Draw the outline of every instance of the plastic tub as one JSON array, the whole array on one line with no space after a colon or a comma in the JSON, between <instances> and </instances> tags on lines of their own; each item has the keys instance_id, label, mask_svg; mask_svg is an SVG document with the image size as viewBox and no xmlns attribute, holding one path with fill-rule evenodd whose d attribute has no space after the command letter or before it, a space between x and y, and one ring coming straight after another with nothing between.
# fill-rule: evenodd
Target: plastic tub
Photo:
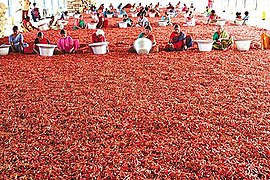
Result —
<instances>
[{"instance_id":1,"label":"plastic tub","mask_svg":"<svg viewBox=\"0 0 270 180\"><path fill-rule=\"evenodd\" d=\"M39 46L39 51L41 56L53 56L53 53L56 46L57 48L57 45L49 44L37 44L38 48Z\"/></svg>"},{"instance_id":2,"label":"plastic tub","mask_svg":"<svg viewBox=\"0 0 270 180\"><path fill-rule=\"evenodd\" d=\"M137 17L137 13L131 13L131 17Z\"/></svg>"},{"instance_id":3,"label":"plastic tub","mask_svg":"<svg viewBox=\"0 0 270 180\"><path fill-rule=\"evenodd\" d=\"M118 23L120 28L127 28L127 22L120 22Z\"/></svg>"},{"instance_id":4,"label":"plastic tub","mask_svg":"<svg viewBox=\"0 0 270 180\"><path fill-rule=\"evenodd\" d=\"M197 40L193 41L198 43L198 45L199 51L203 51L208 52L212 50L212 45L214 41L212 40Z\"/></svg>"},{"instance_id":5,"label":"plastic tub","mask_svg":"<svg viewBox=\"0 0 270 180\"><path fill-rule=\"evenodd\" d=\"M238 25L242 25L244 21L242 20L235 20L235 24Z\"/></svg>"},{"instance_id":6,"label":"plastic tub","mask_svg":"<svg viewBox=\"0 0 270 180\"><path fill-rule=\"evenodd\" d=\"M107 52L107 47L109 42L101 42L97 43L93 43L88 45L92 48L94 54L106 54Z\"/></svg>"},{"instance_id":7,"label":"plastic tub","mask_svg":"<svg viewBox=\"0 0 270 180\"><path fill-rule=\"evenodd\" d=\"M87 23L88 30L89 29L96 29L97 23Z\"/></svg>"},{"instance_id":8,"label":"plastic tub","mask_svg":"<svg viewBox=\"0 0 270 180\"><path fill-rule=\"evenodd\" d=\"M155 18L155 13L149 13L149 17L153 18L154 16Z\"/></svg>"},{"instance_id":9,"label":"plastic tub","mask_svg":"<svg viewBox=\"0 0 270 180\"><path fill-rule=\"evenodd\" d=\"M11 45L0 45L0 55L8 55L9 51L9 49Z\"/></svg>"},{"instance_id":10,"label":"plastic tub","mask_svg":"<svg viewBox=\"0 0 270 180\"><path fill-rule=\"evenodd\" d=\"M226 22L226 20L220 19L221 20L217 20L216 24L219 26L224 26Z\"/></svg>"},{"instance_id":11,"label":"plastic tub","mask_svg":"<svg viewBox=\"0 0 270 180\"><path fill-rule=\"evenodd\" d=\"M163 27L167 26L167 21L158 21L158 25Z\"/></svg>"},{"instance_id":12,"label":"plastic tub","mask_svg":"<svg viewBox=\"0 0 270 180\"><path fill-rule=\"evenodd\" d=\"M244 39L242 40L235 40L237 50L242 51L248 51L250 49L251 39Z\"/></svg>"},{"instance_id":13,"label":"plastic tub","mask_svg":"<svg viewBox=\"0 0 270 180\"><path fill-rule=\"evenodd\" d=\"M118 14L117 17L119 18L123 18L123 14Z\"/></svg>"},{"instance_id":14,"label":"plastic tub","mask_svg":"<svg viewBox=\"0 0 270 180\"><path fill-rule=\"evenodd\" d=\"M75 14L72 16L76 19L79 19L81 14Z\"/></svg>"},{"instance_id":15,"label":"plastic tub","mask_svg":"<svg viewBox=\"0 0 270 180\"><path fill-rule=\"evenodd\" d=\"M152 41L146 38L140 38L136 40L135 41L133 45L134 49L136 50L137 54L148 54L150 51L152 47Z\"/></svg>"},{"instance_id":16,"label":"plastic tub","mask_svg":"<svg viewBox=\"0 0 270 180\"><path fill-rule=\"evenodd\" d=\"M107 16L107 18L113 18L113 14L106 14Z\"/></svg>"}]
</instances>

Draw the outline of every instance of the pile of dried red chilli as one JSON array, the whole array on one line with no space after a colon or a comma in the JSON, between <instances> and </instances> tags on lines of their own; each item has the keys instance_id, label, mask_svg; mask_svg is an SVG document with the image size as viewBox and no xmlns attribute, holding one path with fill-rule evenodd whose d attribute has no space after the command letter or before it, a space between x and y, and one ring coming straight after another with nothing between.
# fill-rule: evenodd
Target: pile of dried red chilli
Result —
<instances>
[{"instance_id":1,"label":"pile of dried red chilli","mask_svg":"<svg viewBox=\"0 0 270 180\"><path fill-rule=\"evenodd\" d=\"M178 52L160 52L142 56L126 52L130 45L136 38L141 29L137 28L122 29L111 27L105 30L107 39L110 43L110 53L103 55L94 55L84 50L81 54L57 55L50 57L42 57L37 55L15 54L0 57L0 165L0 176L4 179L149 179L195 179L199 178L226 179L270 179L270 92L269 63L270 51L256 48L260 41L261 30L251 27L236 26L227 24L225 29L237 38L244 38L248 35L254 42L250 51L242 52L236 50L216 51L205 53L194 50ZM212 37L215 26L201 24L195 27L182 27L183 31L192 34L194 39ZM73 30L71 25L68 30L68 34L86 44L90 43L92 30ZM160 45L165 45L172 30L170 27L158 27L154 25L154 33ZM59 36L59 31L50 30L44 33L55 44ZM25 34L25 42L31 42L37 31ZM109 24L114 25L119 19L113 19ZM173 22L181 21L179 17ZM1 39L1 43L7 40Z\"/></svg>"}]
</instances>

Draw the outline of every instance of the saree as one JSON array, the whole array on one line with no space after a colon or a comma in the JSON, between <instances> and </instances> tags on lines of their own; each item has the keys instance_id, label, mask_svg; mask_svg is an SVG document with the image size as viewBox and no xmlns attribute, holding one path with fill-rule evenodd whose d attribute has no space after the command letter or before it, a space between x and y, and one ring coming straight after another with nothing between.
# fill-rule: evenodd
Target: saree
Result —
<instances>
[{"instance_id":1,"label":"saree","mask_svg":"<svg viewBox=\"0 0 270 180\"><path fill-rule=\"evenodd\" d=\"M189 35L184 35L186 34L182 32L178 33L180 34L173 32L170 37L170 41L173 45L173 49L176 50L181 50L185 47L183 46L187 46L187 48L191 47L193 45L193 41L191 36Z\"/></svg>"},{"instance_id":2,"label":"saree","mask_svg":"<svg viewBox=\"0 0 270 180\"><path fill-rule=\"evenodd\" d=\"M26 47L28 47L28 44L27 43L23 43L24 38L22 34L20 33L15 36L15 37L12 35L9 36L9 45L10 43L13 47L15 52L23 52L23 48Z\"/></svg>"},{"instance_id":3,"label":"saree","mask_svg":"<svg viewBox=\"0 0 270 180\"><path fill-rule=\"evenodd\" d=\"M265 33L262 33L261 36L261 43L262 49L270 49L270 36Z\"/></svg>"},{"instance_id":4,"label":"saree","mask_svg":"<svg viewBox=\"0 0 270 180\"><path fill-rule=\"evenodd\" d=\"M74 40L69 36L65 37L67 38L60 38L57 45L58 45L58 47L61 51L66 52L71 52L74 48L75 52L77 50L79 46L79 42L78 40Z\"/></svg>"},{"instance_id":5,"label":"saree","mask_svg":"<svg viewBox=\"0 0 270 180\"><path fill-rule=\"evenodd\" d=\"M233 44L233 40L226 31L221 31L219 35L218 32L215 32L213 36L214 43L213 44L213 48L219 50L224 50L226 49ZM218 40L221 39L221 41Z\"/></svg>"}]
</instances>

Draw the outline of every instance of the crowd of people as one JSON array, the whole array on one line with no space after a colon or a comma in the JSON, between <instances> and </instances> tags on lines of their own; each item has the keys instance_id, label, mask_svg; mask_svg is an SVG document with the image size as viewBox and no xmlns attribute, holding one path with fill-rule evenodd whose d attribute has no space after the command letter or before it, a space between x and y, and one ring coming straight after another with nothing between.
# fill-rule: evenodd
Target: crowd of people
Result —
<instances>
[{"instance_id":1,"label":"crowd of people","mask_svg":"<svg viewBox=\"0 0 270 180\"><path fill-rule=\"evenodd\" d=\"M150 22L146 16L150 13L155 13L155 16L160 16L162 13L159 7L159 3L153 7L152 3L144 7L140 2L138 6L129 4L124 6L121 2L115 9L111 3L108 8L105 8L103 3L97 8L91 5L91 10L93 11L92 20L97 23L96 27L97 31L92 34L92 43L102 42L106 42L105 33L102 28L107 26L108 24L106 16L109 14L123 14L123 22L126 22L128 27L135 26L143 27L143 32L140 33L137 38L148 38L152 43L152 48L151 52L157 52L161 50L170 51L182 51L193 47L194 43L192 37L181 30L180 24L171 22L171 15L168 13L175 13L177 16L177 12L181 11L187 14L186 19L187 21L193 19L193 12L196 9L193 4L189 8L185 3L181 8L180 2L173 6L170 2L166 8L167 10L161 18L162 21L166 21L168 26L173 26L173 31L168 38L168 42L162 50L157 42L153 33L153 28ZM61 28L60 35L57 45L56 53L76 53L80 46L79 41L69 36L64 28ZM226 50L232 46L233 42L233 37L227 32L223 26L218 26L217 31L213 33L213 49ZM9 38L9 42L11 46L11 51L23 53L28 44L24 42L23 34L19 32L18 26L13 26L13 33ZM26 16L24 19L22 24L26 32L36 29L39 31L35 40L34 39L33 52L36 53L40 53L36 45L37 44L50 44L50 42L39 29L33 26L30 21L30 17ZM87 23L83 17L83 12L76 11L74 15L79 16L75 20L73 28L74 30L87 28ZM214 10L207 6L206 11L208 19L206 23L216 23L218 18L219 18ZM243 20L247 24L249 14L246 10L244 19L241 17L241 13L237 12L236 15L236 19ZM127 8L129 12L136 13L137 11L138 18L136 24L128 15ZM265 33L261 38L264 42L264 48L270 48L266 41L270 39ZM66 11L61 14L60 20L68 20L68 12ZM49 25L54 25L56 22L53 15ZM33 12L35 17L34 21L39 19L40 15ZM132 44L128 51L131 52L136 52Z\"/></svg>"}]
</instances>

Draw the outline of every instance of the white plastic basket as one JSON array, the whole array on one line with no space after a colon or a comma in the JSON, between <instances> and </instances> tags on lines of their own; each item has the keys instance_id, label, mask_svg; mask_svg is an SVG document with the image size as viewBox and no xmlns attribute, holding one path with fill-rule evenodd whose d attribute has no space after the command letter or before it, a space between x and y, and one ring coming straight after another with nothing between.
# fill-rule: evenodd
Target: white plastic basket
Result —
<instances>
[{"instance_id":1,"label":"white plastic basket","mask_svg":"<svg viewBox=\"0 0 270 180\"><path fill-rule=\"evenodd\" d=\"M75 14L72 16L76 19L79 19L80 18L80 14Z\"/></svg>"},{"instance_id":2,"label":"white plastic basket","mask_svg":"<svg viewBox=\"0 0 270 180\"><path fill-rule=\"evenodd\" d=\"M217 20L216 24L219 26L224 26L226 22L226 20Z\"/></svg>"},{"instance_id":3,"label":"white plastic basket","mask_svg":"<svg viewBox=\"0 0 270 180\"><path fill-rule=\"evenodd\" d=\"M57 45L49 44L37 44L38 48L39 46L39 51L41 56L53 56L53 53L56 46L57 48Z\"/></svg>"},{"instance_id":4,"label":"white plastic basket","mask_svg":"<svg viewBox=\"0 0 270 180\"><path fill-rule=\"evenodd\" d=\"M162 27L168 26L167 25L167 21L158 21L158 25Z\"/></svg>"},{"instance_id":5,"label":"white plastic basket","mask_svg":"<svg viewBox=\"0 0 270 180\"><path fill-rule=\"evenodd\" d=\"M155 13L149 13L149 17L154 18L155 17Z\"/></svg>"},{"instance_id":6,"label":"white plastic basket","mask_svg":"<svg viewBox=\"0 0 270 180\"><path fill-rule=\"evenodd\" d=\"M150 51L152 47L152 41L146 38L140 38L136 40L133 45L134 49L136 50L137 54L148 54Z\"/></svg>"},{"instance_id":7,"label":"white plastic basket","mask_svg":"<svg viewBox=\"0 0 270 180\"><path fill-rule=\"evenodd\" d=\"M242 20L235 20L235 24L238 25L242 25L244 21Z\"/></svg>"},{"instance_id":8,"label":"white plastic basket","mask_svg":"<svg viewBox=\"0 0 270 180\"><path fill-rule=\"evenodd\" d=\"M137 13L131 13L131 17L137 17Z\"/></svg>"},{"instance_id":9,"label":"white plastic basket","mask_svg":"<svg viewBox=\"0 0 270 180\"><path fill-rule=\"evenodd\" d=\"M210 52L212 50L212 46L214 41L212 40L196 40L193 42L197 42L198 44L199 51Z\"/></svg>"},{"instance_id":10,"label":"white plastic basket","mask_svg":"<svg viewBox=\"0 0 270 180\"><path fill-rule=\"evenodd\" d=\"M9 51L9 49L11 45L1 45L0 48L0 55L8 55Z\"/></svg>"},{"instance_id":11,"label":"white plastic basket","mask_svg":"<svg viewBox=\"0 0 270 180\"><path fill-rule=\"evenodd\" d=\"M119 18L123 18L123 14L118 14L117 17Z\"/></svg>"},{"instance_id":12,"label":"white plastic basket","mask_svg":"<svg viewBox=\"0 0 270 180\"><path fill-rule=\"evenodd\" d=\"M113 18L113 14L106 14L107 16L107 18Z\"/></svg>"},{"instance_id":13,"label":"white plastic basket","mask_svg":"<svg viewBox=\"0 0 270 180\"><path fill-rule=\"evenodd\" d=\"M127 28L127 22L120 22L118 23L120 28Z\"/></svg>"},{"instance_id":14,"label":"white plastic basket","mask_svg":"<svg viewBox=\"0 0 270 180\"><path fill-rule=\"evenodd\" d=\"M97 23L87 23L88 30L89 29L96 29Z\"/></svg>"},{"instance_id":15,"label":"white plastic basket","mask_svg":"<svg viewBox=\"0 0 270 180\"><path fill-rule=\"evenodd\" d=\"M248 51L250 49L251 39L244 39L242 40L235 40L237 50L242 51Z\"/></svg>"},{"instance_id":16,"label":"white plastic basket","mask_svg":"<svg viewBox=\"0 0 270 180\"><path fill-rule=\"evenodd\" d=\"M94 54L106 54L107 52L107 47L109 42L101 42L97 43L93 43L88 45L92 48Z\"/></svg>"}]
</instances>

